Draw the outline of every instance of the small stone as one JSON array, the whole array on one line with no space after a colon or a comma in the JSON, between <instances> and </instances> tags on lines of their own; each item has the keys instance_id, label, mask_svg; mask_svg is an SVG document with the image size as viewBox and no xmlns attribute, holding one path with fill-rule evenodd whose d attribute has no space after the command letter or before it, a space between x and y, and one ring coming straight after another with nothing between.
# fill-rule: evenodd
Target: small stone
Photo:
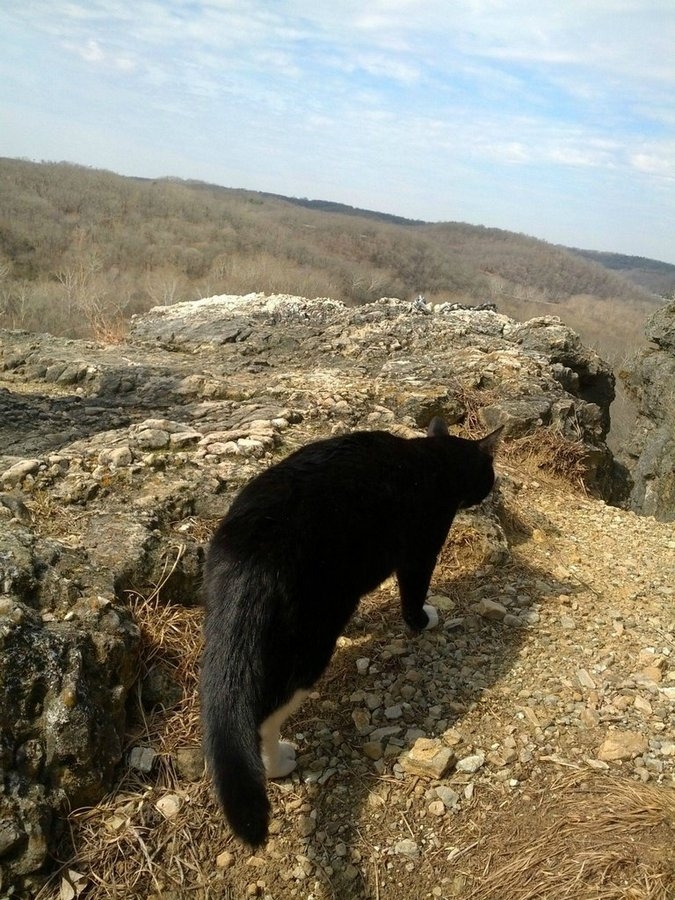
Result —
<instances>
[{"instance_id":1,"label":"small stone","mask_svg":"<svg viewBox=\"0 0 675 900\"><path fill-rule=\"evenodd\" d=\"M598 751L598 759L602 761L606 761L629 760L644 753L648 748L648 742L644 735L631 732L613 731L606 739Z\"/></svg>"},{"instance_id":2,"label":"small stone","mask_svg":"<svg viewBox=\"0 0 675 900\"><path fill-rule=\"evenodd\" d=\"M486 619L498 621L503 620L507 613L507 609L499 602L487 599L482 599L475 608L476 613Z\"/></svg>"},{"instance_id":3,"label":"small stone","mask_svg":"<svg viewBox=\"0 0 675 900\"><path fill-rule=\"evenodd\" d=\"M155 804L156 809L163 815L165 819L169 820L176 817L175 816L179 813L182 806L182 800L176 793L170 793L172 794L167 794L160 798Z\"/></svg>"},{"instance_id":4,"label":"small stone","mask_svg":"<svg viewBox=\"0 0 675 900\"><path fill-rule=\"evenodd\" d=\"M134 769L144 774L149 774L152 770L157 754L152 748L146 747L135 747L130 751L129 758L129 766Z\"/></svg>"},{"instance_id":5,"label":"small stone","mask_svg":"<svg viewBox=\"0 0 675 900\"><path fill-rule=\"evenodd\" d=\"M301 816L298 824L300 836L304 838L310 837L316 829L316 820L308 816Z\"/></svg>"},{"instance_id":6,"label":"small stone","mask_svg":"<svg viewBox=\"0 0 675 900\"><path fill-rule=\"evenodd\" d=\"M639 695L634 698L634 708L648 716L652 715L652 707L651 703Z\"/></svg>"},{"instance_id":7,"label":"small stone","mask_svg":"<svg viewBox=\"0 0 675 900\"><path fill-rule=\"evenodd\" d=\"M217 867L223 869L227 869L231 867L234 863L234 856L230 851L225 850L219 854L216 858L216 863Z\"/></svg>"},{"instance_id":8,"label":"small stone","mask_svg":"<svg viewBox=\"0 0 675 900\"><path fill-rule=\"evenodd\" d=\"M380 760L383 754L383 747L381 741L370 741L363 745L363 753L369 758L373 760Z\"/></svg>"},{"instance_id":9,"label":"small stone","mask_svg":"<svg viewBox=\"0 0 675 900\"><path fill-rule=\"evenodd\" d=\"M410 773L438 779L442 778L451 766L455 758L452 749L442 744L439 739L419 738L414 744L409 753L402 756L400 762L402 768Z\"/></svg>"},{"instance_id":10,"label":"small stone","mask_svg":"<svg viewBox=\"0 0 675 900\"><path fill-rule=\"evenodd\" d=\"M351 881L355 880L358 876L359 873L357 868L353 864L348 864L343 871L343 875L346 880Z\"/></svg>"},{"instance_id":11,"label":"small stone","mask_svg":"<svg viewBox=\"0 0 675 900\"><path fill-rule=\"evenodd\" d=\"M468 774L472 774L478 771L485 764L485 754L481 752L463 758L456 763L456 771Z\"/></svg>"},{"instance_id":12,"label":"small stone","mask_svg":"<svg viewBox=\"0 0 675 900\"><path fill-rule=\"evenodd\" d=\"M461 743L463 739L461 733L454 728L450 728L443 732L442 738L444 743L449 746L454 747Z\"/></svg>"},{"instance_id":13,"label":"small stone","mask_svg":"<svg viewBox=\"0 0 675 900\"><path fill-rule=\"evenodd\" d=\"M402 839L393 846L394 853L414 857L419 855L419 849L417 843L410 839Z\"/></svg>"},{"instance_id":14,"label":"small stone","mask_svg":"<svg viewBox=\"0 0 675 900\"><path fill-rule=\"evenodd\" d=\"M380 741L386 737L390 737L399 733L401 729L401 725L390 725L375 729L370 735L371 741Z\"/></svg>"},{"instance_id":15,"label":"small stone","mask_svg":"<svg viewBox=\"0 0 675 900\"><path fill-rule=\"evenodd\" d=\"M661 670L658 666L647 666L638 673L639 680L648 682L659 683L663 680L663 674Z\"/></svg>"},{"instance_id":16,"label":"small stone","mask_svg":"<svg viewBox=\"0 0 675 900\"><path fill-rule=\"evenodd\" d=\"M197 747L181 747L176 750L174 757L174 763L179 775L187 781L194 782L201 780L204 770L204 757L201 748Z\"/></svg>"},{"instance_id":17,"label":"small stone","mask_svg":"<svg viewBox=\"0 0 675 900\"><path fill-rule=\"evenodd\" d=\"M597 711L589 707L585 707L581 712L580 716L580 720L583 725L588 728L593 728L598 726L600 722L600 716Z\"/></svg>"},{"instance_id":18,"label":"small stone","mask_svg":"<svg viewBox=\"0 0 675 900\"><path fill-rule=\"evenodd\" d=\"M352 719L359 734L362 735L366 735L373 731L370 714L366 709L358 708L352 712Z\"/></svg>"},{"instance_id":19,"label":"small stone","mask_svg":"<svg viewBox=\"0 0 675 900\"><path fill-rule=\"evenodd\" d=\"M586 688L593 690L597 689L594 681L588 672L584 669L579 669L576 674L578 682L581 687Z\"/></svg>"},{"instance_id":20,"label":"small stone","mask_svg":"<svg viewBox=\"0 0 675 900\"><path fill-rule=\"evenodd\" d=\"M427 597L425 602L430 605L445 612L452 611L455 607L457 603L447 596L434 594Z\"/></svg>"},{"instance_id":21,"label":"small stone","mask_svg":"<svg viewBox=\"0 0 675 900\"><path fill-rule=\"evenodd\" d=\"M0 857L8 854L24 840L25 834L16 821L4 818L0 823Z\"/></svg>"},{"instance_id":22,"label":"small stone","mask_svg":"<svg viewBox=\"0 0 675 900\"><path fill-rule=\"evenodd\" d=\"M170 442L171 446L177 449L183 448L197 443L202 437L202 433L195 431L183 431L185 432L173 433L170 436Z\"/></svg>"},{"instance_id":23,"label":"small stone","mask_svg":"<svg viewBox=\"0 0 675 900\"><path fill-rule=\"evenodd\" d=\"M521 620L527 625L533 625L537 624L540 620L540 614L535 610L526 610L522 612Z\"/></svg>"},{"instance_id":24,"label":"small stone","mask_svg":"<svg viewBox=\"0 0 675 900\"><path fill-rule=\"evenodd\" d=\"M263 456L265 451L264 444L260 441L253 438L241 438L237 441L237 445L240 451L245 455L259 458Z\"/></svg>"},{"instance_id":25,"label":"small stone","mask_svg":"<svg viewBox=\"0 0 675 900\"><path fill-rule=\"evenodd\" d=\"M403 714L401 705L395 705L385 709L384 714L386 718L392 720L400 718Z\"/></svg>"},{"instance_id":26,"label":"small stone","mask_svg":"<svg viewBox=\"0 0 675 900\"><path fill-rule=\"evenodd\" d=\"M428 807L429 812L436 817L440 817L444 815L446 808L442 800L437 800L431 802Z\"/></svg>"},{"instance_id":27,"label":"small stone","mask_svg":"<svg viewBox=\"0 0 675 900\"><path fill-rule=\"evenodd\" d=\"M133 461L133 456L131 450L128 445L116 448L107 451L103 451L99 456L99 462L108 465L114 469L123 468L129 466Z\"/></svg>"},{"instance_id":28,"label":"small stone","mask_svg":"<svg viewBox=\"0 0 675 900\"><path fill-rule=\"evenodd\" d=\"M168 432L160 429L148 428L138 432L136 436L136 441L139 447L146 450L159 449L167 447L170 441L170 436Z\"/></svg>"},{"instance_id":29,"label":"small stone","mask_svg":"<svg viewBox=\"0 0 675 900\"><path fill-rule=\"evenodd\" d=\"M446 786L440 786L435 789L435 792L438 797L443 803L447 809L456 809L460 798L458 793Z\"/></svg>"},{"instance_id":30,"label":"small stone","mask_svg":"<svg viewBox=\"0 0 675 900\"><path fill-rule=\"evenodd\" d=\"M506 755L496 751L490 751L486 757L489 763L496 768L503 768L508 764L505 756ZM513 755L513 760L516 756L515 751L507 751Z\"/></svg>"},{"instance_id":31,"label":"small stone","mask_svg":"<svg viewBox=\"0 0 675 900\"><path fill-rule=\"evenodd\" d=\"M367 675L370 664L370 658L359 658L356 662L357 671L359 675Z\"/></svg>"}]
</instances>

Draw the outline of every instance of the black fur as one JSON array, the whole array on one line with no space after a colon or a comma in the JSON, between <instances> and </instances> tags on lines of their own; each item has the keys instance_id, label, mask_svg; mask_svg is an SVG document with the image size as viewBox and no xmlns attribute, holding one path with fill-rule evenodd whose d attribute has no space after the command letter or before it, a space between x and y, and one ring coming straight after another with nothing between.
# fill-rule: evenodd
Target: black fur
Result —
<instances>
[{"instance_id":1,"label":"black fur","mask_svg":"<svg viewBox=\"0 0 675 900\"><path fill-rule=\"evenodd\" d=\"M449 436L444 421L434 418L427 437L407 440L385 432L361 432L311 443L256 477L242 489L217 529L207 553L204 582L206 609L201 685L206 754L218 796L234 833L254 847L266 841L270 812L257 728L300 689L310 689L328 665L337 640L362 596L396 572L405 622L416 631L429 624L423 606L436 560L458 509L480 503L495 483L492 463L498 432L478 442Z\"/></svg>"}]
</instances>

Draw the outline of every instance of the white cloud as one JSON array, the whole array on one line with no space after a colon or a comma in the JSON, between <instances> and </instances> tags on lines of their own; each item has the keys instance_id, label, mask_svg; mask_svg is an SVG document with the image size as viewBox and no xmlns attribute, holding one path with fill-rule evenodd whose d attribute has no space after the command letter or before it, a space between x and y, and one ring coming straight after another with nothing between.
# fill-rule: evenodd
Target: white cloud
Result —
<instances>
[{"instance_id":1,"label":"white cloud","mask_svg":"<svg viewBox=\"0 0 675 900\"><path fill-rule=\"evenodd\" d=\"M84 60L88 62L100 62L105 59L105 55L97 41L90 40L81 48L76 48Z\"/></svg>"},{"instance_id":2,"label":"white cloud","mask_svg":"<svg viewBox=\"0 0 675 900\"><path fill-rule=\"evenodd\" d=\"M656 148L646 151L632 153L629 158L631 165L640 172L650 175L655 175L670 180L675 180L675 143L660 148Z\"/></svg>"}]
</instances>

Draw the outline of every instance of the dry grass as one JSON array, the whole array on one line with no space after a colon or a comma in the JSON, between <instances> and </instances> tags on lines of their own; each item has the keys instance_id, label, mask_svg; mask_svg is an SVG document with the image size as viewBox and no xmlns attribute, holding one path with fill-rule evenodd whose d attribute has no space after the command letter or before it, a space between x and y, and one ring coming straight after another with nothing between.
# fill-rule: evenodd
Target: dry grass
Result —
<instances>
[{"instance_id":1,"label":"dry grass","mask_svg":"<svg viewBox=\"0 0 675 900\"><path fill-rule=\"evenodd\" d=\"M140 675L137 684L139 699L137 706L140 727L135 728L132 736L135 743L142 742L157 749L163 755L169 755L179 746L200 743L200 733L198 699L199 662L201 651L202 607L186 607L180 604L163 602L161 595L162 586L169 580L181 557L183 545L179 545L172 563L167 556L163 574L159 582L147 596L134 592L129 592L129 604L135 620L141 630L142 642ZM173 709L157 708L147 717L139 695L143 681L157 664L166 671L171 681L182 688L182 699Z\"/></svg>"},{"instance_id":2,"label":"dry grass","mask_svg":"<svg viewBox=\"0 0 675 900\"><path fill-rule=\"evenodd\" d=\"M517 462L519 472L543 473L585 492L585 479L588 474L587 451L582 441L571 441L553 429L540 429L535 433L519 438L502 445L499 452L499 458L510 464Z\"/></svg>"},{"instance_id":3,"label":"dry grass","mask_svg":"<svg viewBox=\"0 0 675 900\"><path fill-rule=\"evenodd\" d=\"M35 527L39 528L41 534L56 537L61 543L72 544L78 541L78 522L86 519L81 507L58 502L46 489L35 489L26 497L26 505L30 512Z\"/></svg>"},{"instance_id":4,"label":"dry grass","mask_svg":"<svg viewBox=\"0 0 675 900\"><path fill-rule=\"evenodd\" d=\"M517 816L508 813L484 824L489 833L489 846L499 848L489 853L480 877L471 872L474 884L466 895L466 900L588 900L672 900L675 894L675 791L604 776L575 773L556 780L542 795L536 808L521 809Z\"/></svg>"},{"instance_id":5,"label":"dry grass","mask_svg":"<svg viewBox=\"0 0 675 900\"><path fill-rule=\"evenodd\" d=\"M97 807L73 811L69 817L70 845L77 850L38 896L42 900L79 896L136 900L147 897L151 886L161 898L166 890L181 891L187 881L208 880L201 870L204 859L212 861L211 846L222 834L222 821L211 802L207 779L184 786L174 770L173 755L179 747L199 746L201 741L198 696L198 670L201 647L201 608L164 603L160 591L180 559L180 550L167 565L160 582L146 595L129 592L129 603L142 635L141 665L136 688L136 702L127 732L127 746L151 746L157 753L153 772L146 777L127 767L115 789ZM143 682L156 666L161 666L173 682L182 688L182 698L171 708L145 709L141 698ZM177 798L178 813L167 819L156 804L169 793Z\"/></svg>"},{"instance_id":6,"label":"dry grass","mask_svg":"<svg viewBox=\"0 0 675 900\"><path fill-rule=\"evenodd\" d=\"M210 804L209 789L205 782L191 787L188 793L170 783L161 784L152 787L140 781L134 784L131 780L95 808L73 812L70 818L72 836L78 847L77 857L70 861L38 896L37 900L61 900L71 886L76 895L114 900L146 900L150 896L165 897L169 891L175 896L184 896L183 891L190 890L190 896L209 896L208 892L195 893L195 883L207 884L209 878L204 866L213 867L211 849L222 837L222 825L215 810ZM157 804L168 795L176 798L180 810L172 817L166 819Z\"/></svg>"}]
</instances>

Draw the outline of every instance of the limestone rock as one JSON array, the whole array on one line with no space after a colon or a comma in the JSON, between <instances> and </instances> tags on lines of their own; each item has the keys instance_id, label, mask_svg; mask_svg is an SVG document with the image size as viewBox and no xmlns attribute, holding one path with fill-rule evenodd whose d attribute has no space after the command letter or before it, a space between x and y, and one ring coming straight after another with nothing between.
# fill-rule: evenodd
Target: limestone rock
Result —
<instances>
[{"instance_id":1,"label":"limestone rock","mask_svg":"<svg viewBox=\"0 0 675 900\"><path fill-rule=\"evenodd\" d=\"M40 464L40 460L36 459L26 459L17 462L5 470L0 476L0 480L4 487L13 487L22 482L26 476L34 474L38 471Z\"/></svg>"},{"instance_id":2,"label":"limestone rock","mask_svg":"<svg viewBox=\"0 0 675 900\"><path fill-rule=\"evenodd\" d=\"M401 766L409 773L437 779L442 778L452 766L455 757L453 751L439 740L427 738L419 738L407 754L403 755L400 759Z\"/></svg>"},{"instance_id":3,"label":"limestone rock","mask_svg":"<svg viewBox=\"0 0 675 900\"><path fill-rule=\"evenodd\" d=\"M644 753L648 748L647 738L641 734L619 730L609 733L598 752L598 759L605 762L621 760L629 760Z\"/></svg>"}]
</instances>

